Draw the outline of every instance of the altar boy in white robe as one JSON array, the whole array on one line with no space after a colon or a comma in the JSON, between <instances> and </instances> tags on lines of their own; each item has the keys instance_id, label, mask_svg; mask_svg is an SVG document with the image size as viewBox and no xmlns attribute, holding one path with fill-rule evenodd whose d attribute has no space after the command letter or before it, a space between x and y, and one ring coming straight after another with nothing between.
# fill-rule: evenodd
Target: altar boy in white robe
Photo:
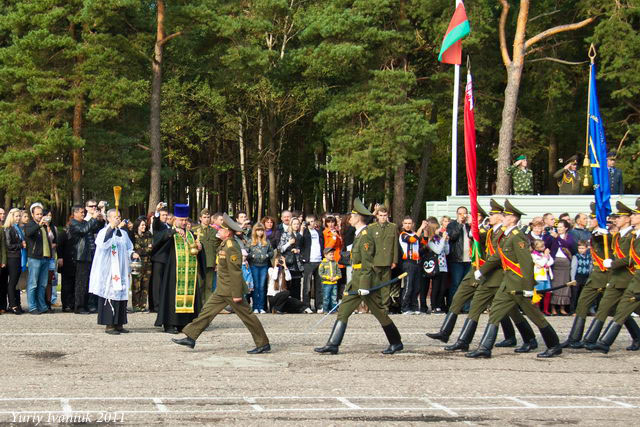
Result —
<instances>
[{"instance_id":1,"label":"altar boy in white robe","mask_svg":"<svg viewBox=\"0 0 640 427\"><path fill-rule=\"evenodd\" d=\"M139 258L138 254L133 252L133 245L127 234L118 227L121 221L120 214L114 209L107 211L107 219L108 225L97 234L96 241L96 250L90 274L89 292L98 297L98 312L97 321L99 325L106 325L105 333L114 335L130 332L122 326L127 323L127 304L130 285L129 276L131 258Z\"/></svg>"}]
</instances>

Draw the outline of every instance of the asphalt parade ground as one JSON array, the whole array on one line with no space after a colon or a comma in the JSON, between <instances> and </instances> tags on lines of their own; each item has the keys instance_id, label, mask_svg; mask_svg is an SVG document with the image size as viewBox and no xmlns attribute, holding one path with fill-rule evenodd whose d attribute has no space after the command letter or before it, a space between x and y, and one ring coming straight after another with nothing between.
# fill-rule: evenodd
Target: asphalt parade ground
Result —
<instances>
[{"instance_id":1,"label":"asphalt parade ground","mask_svg":"<svg viewBox=\"0 0 640 427\"><path fill-rule=\"evenodd\" d=\"M145 313L129 314L129 334L110 336L96 322L95 315L55 314L38 315L0 315L0 379L0 425L49 425L102 424L145 425L158 424L181 425L233 424L238 425L327 425L394 424L537 425L566 424L593 425L635 425L640 415L640 352L624 351L630 340L624 328L608 356L570 349L554 360L537 360L535 353L518 355L511 349L494 349L494 357L487 360L469 360L463 354L444 352L443 344L425 337L424 332L438 330L443 315L393 315L404 340L405 351L388 357L379 353L388 343L373 315L352 315L338 356L314 354L313 347L325 344L335 318L334 314L310 333L306 332L322 315L259 315L272 342L272 353L252 356L245 353L254 346L249 334L235 315L220 315L198 341L194 350L171 343L171 336L152 326L156 315ZM566 337L573 318L555 317L549 319L562 338ZM472 346L478 345L486 320L484 315ZM464 322L459 320L452 341Z\"/></svg>"}]
</instances>

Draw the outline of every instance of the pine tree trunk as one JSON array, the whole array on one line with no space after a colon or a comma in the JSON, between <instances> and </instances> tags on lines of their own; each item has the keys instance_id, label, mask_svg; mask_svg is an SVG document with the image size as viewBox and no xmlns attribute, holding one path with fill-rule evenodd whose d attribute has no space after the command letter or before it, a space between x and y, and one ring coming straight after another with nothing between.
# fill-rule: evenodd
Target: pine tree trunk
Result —
<instances>
[{"instance_id":1,"label":"pine tree trunk","mask_svg":"<svg viewBox=\"0 0 640 427\"><path fill-rule=\"evenodd\" d=\"M392 221L399 225L402 221L405 215L405 178L406 164L404 162L396 168L394 179L394 187L393 204Z\"/></svg>"},{"instance_id":2,"label":"pine tree trunk","mask_svg":"<svg viewBox=\"0 0 640 427\"><path fill-rule=\"evenodd\" d=\"M81 184L82 178L82 148L74 148L72 151L72 189L73 205L82 205L82 188ZM81 138L83 125L83 115L84 105L82 96L78 96L74 108L72 129L73 127L73 135L77 138Z\"/></svg>"},{"instance_id":3,"label":"pine tree trunk","mask_svg":"<svg viewBox=\"0 0 640 427\"><path fill-rule=\"evenodd\" d=\"M507 85L505 91L505 98L502 115L502 121L499 135L498 156L497 170L498 174L496 194L509 194L510 185L510 181L507 169L511 162L511 151L514 125L517 108L518 93L522 75L523 63L518 64L514 61L511 65L507 66Z\"/></svg>"},{"instance_id":4,"label":"pine tree trunk","mask_svg":"<svg viewBox=\"0 0 640 427\"><path fill-rule=\"evenodd\" d=\"M558 191L558 187L555 180L553 179L552 174L557 170L558 166L557 160L558 152L558 145L557 140L555 134L551 134L549 138L548 159L548 164L547 168L548 172L547 176L548 180L547 185L548 194L554 194Z\"/></svg>"},{"instance_id":5,"label":"pine tree trunk","mask_svg":"<svg viewBox=\"0 0 640 427\"><path fill-rule=\"evenodd\" d=\"M257 201L258 205L257 210L257 218L259 221L262 217L263 213L264 196L263 192L262 169L263 141L263 119L261 115L259 120L258 135L258 151L257 174L257 195L258 199Z\"/></svg>"},{"instance_id":6,"label":"pine tree trunk","mask_svg":"<svg viewBox=\"0 0 640 427\"><path fill-rule=\"evenodd\" d=\"M239 143L240 163L241 175L242 189L243 201L245 210L251 215L251 208L249 199L247 177L246 173L245 154L245 144L243 130L244 130L243 123L243 119L241 114L238 118L238 139Z\"/></svg>"}]
</instances>

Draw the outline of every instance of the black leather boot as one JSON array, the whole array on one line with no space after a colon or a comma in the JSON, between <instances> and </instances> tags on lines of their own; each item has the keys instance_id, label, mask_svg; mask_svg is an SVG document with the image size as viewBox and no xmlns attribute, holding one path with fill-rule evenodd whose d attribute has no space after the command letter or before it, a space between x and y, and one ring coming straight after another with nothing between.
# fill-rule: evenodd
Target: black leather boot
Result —
<instances>
[{"instance_id":1,"label":"black leather boot","mask_svg":"<svg viewBox=\"0 0 640 427\"><path fill-rule=\"evenodd\" d=\"M627 329L632 339L632 344L625 349L628 351L635 351L640 350L640 328L630 315L625 322L624 325Z\"/></svg>"},{"instance_id":2,"label":"black leather boot","mask_svg":"<svg viewBox=\"0 0 640 427\"><path fill-rule=\"evenodd\" d=\"M504 336L504 340L495 344L495 347L516 347L517 341L515 335L515 331L512 323L509 317L504 317L500 322L501 328L502 326Z\"/></svg>"},{"instance_id":3,"label":"black leather boot","mask_svg":"<svg viewBox=\"0 0 640 427\"><path fill-rule=\"evenodd\" d=\"M478 348L471 352L465 354L465 357L474 358L491 358L491 351L494 345L497 336L498 330L498 326L493 324L488 324L486 328Z\"/></svg>"},{"instance_id":4,"label":"black leather boot","mask_svg":"<svg viewBox=\"0 0 640 427\"><path fill-rule=\"evenodd\" d=\"M516 325L523 340L523 345L513 351L519 353L527 353L533 350L537 349L538 345L534 332L528 322L525 320Z\"/></svg>"},{"instance_id":5,"label":"black leather boot","mask_svg":"<svg viewBox=\"0 0 640 427\"><path fill-rule=\"evenodd\" d=\"M540 332L547 347L545 351L538 354L537 357L542 358L550 358L562 354L562 349L559 342L559 339L555 331L551 325L545 327L540 329Z\"/></svg>"},{"instance_id":6,"label":"black leather boot","mask_svg":"<svg viewBox=\"0 0 640 427\"><path fill-rule=\"evenodd\" d=\"M445 343L447 343L452 332L454 328L458 315L452 312L448 312L444 320L439 332L435 333L426 333L427 336L433 339L439 340Z\"/></svg>"},{"instance_id":7,"label":"black leather boot","mask_svg":"<svg viewBox=\"0 0 640 427\"><path fill-rule=\"evenodd\" d=\"M394 323L392 323L383 327L386 336L390 344L387 349L383 350L381 354L393 354L396 352L403 350L403 346L400 334L397 328Z\"/></svg>"},{"instance_id":8,"label":"black leather boot","mask_svg":"<svg viewBox=\"0 0 640 427\"><path fill-rule=\"evenodd\" d=\"M187 346L193 349L195 347L196 341L191 338L187 336L187 337L180 339L172 339L173 342L177 344Z\"/></svg>"},{"instance_id":9,"label":"black leather boot","mask_svg":"<svg viewBox=\"0 0 640 427\"><path fill-rule=\"evenodd\" d=\"M448 351L454 351L459 350L464 351L468 351L469 345L473 338L477 327L477 322L471 319L467 318L464 324L457 342L450 346L445 346L444 349Z\"/></svg>"},{"instance_id":10,"label":"black leather boot","mask_svg":"<svg viewBox=\"0 0 640 427\"><path fill-rule=\"evenodd\" d=\"M581 344L582 337L584 330L586 319L582 317L576 316L574 319L572 327L567 340L560 344L562 348L570 347L571 348L582 348L582 342Z\"/></svg>"},{"instance_id":11,"label":"black leather boot","mask_svg":"<svg viewBox=\"0 0 640 427\"><path fill-rule=\"evenodd\" d=\"M596 342L601 332L604 325L604 322L597 319L594 319L589 329L583 338L582 342L585 348L590 350Z\"/></svg>"},{"instance_id":12,"label":"black leather boot","mask_svg":"<svg viewBox=\"0 0 640 427\"><path fill-rule=\"evenodd\" d=\"M246 352L249 354L258 354L267 353L271 351L271 349L270 344L265 344L267 345L260 346Z\"/></svg>"},{"instance_id":13,"label":"black leather boot","mask_svg":"<svg viewBox=\"0 0 640 427\"><path fill-rule=\"evenodd\" d=\"M339 320L336 320L332 332L328 341L326 345L322 347L314 348L314 351L321 353L326 353L337 354L346 329L347 324Z\"/></svg>"},{"instance_id":14,"label":"black leather boot","mask_svg":"<svg viewBox=\"0 0 640 427\"><path fill-rule=\"evenodd\" d=\"M617 324L613 319L608 325L601 337L594 345L590 350L601 352L605 354L609 352L610 347L613 343L618 335L621 329L622 325Z\"/></svg>"}]
</instances>

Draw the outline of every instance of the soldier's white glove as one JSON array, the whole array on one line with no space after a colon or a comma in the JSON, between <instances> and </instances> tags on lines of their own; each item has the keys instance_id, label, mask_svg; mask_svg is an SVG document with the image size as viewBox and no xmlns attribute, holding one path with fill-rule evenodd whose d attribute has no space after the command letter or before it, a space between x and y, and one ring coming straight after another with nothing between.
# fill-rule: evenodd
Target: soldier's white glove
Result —
<instances>
[{"instance_id":1,"label":"soldier's white glove","mask_svg":"<svg viewBox=\"0 0 640 427\"><path fill-rule=\"evenodd\" d=\"M608 259L610 258L603 260L603 264L605 268L610 268L612 265L612 259Z\"/></svg>"},{"instance_id":2,"label":"soldier's white glove","mask_svg":"<svg viewBox=\"0 0 640 427\"><path fill-rule=\"evenodd\" d=\"M600 235L605 235L609 234L608 230L606 228L602 228L598 227L594 230Z\"/></svg>"},{"instance_id":3,"label":"soldier's white glove","mask_svg":"<svg viewBox=\"0 0 640 427\"><path fill-rule=\"evenodd\" d=\"M359 289L358 291L358 295L363 296L369 295L370 293L371 292L367 289Z\"/></svg>"},{"instance_id":4,"label":"soldier's white glove","mask_svg":"<svg viewBox=\"0 0 640 427\"><path fill-rule=\"evenodd\" d=\"M534 293L533 291L529 290L524 290L523 292L523 296L529 298L533 297Z\"/></svg>"},{"instance_id":5,"label":"soldier's white glove","mask_svg":"<svg viewBox=\"0 0 640 427\"><path fill-rule=\"evenodd\" d=\"M479 281L481 279L482 275L483 274L479 271L481 270L476 270L474 273L474 278Z\"/></svg>"}]
</instances>

